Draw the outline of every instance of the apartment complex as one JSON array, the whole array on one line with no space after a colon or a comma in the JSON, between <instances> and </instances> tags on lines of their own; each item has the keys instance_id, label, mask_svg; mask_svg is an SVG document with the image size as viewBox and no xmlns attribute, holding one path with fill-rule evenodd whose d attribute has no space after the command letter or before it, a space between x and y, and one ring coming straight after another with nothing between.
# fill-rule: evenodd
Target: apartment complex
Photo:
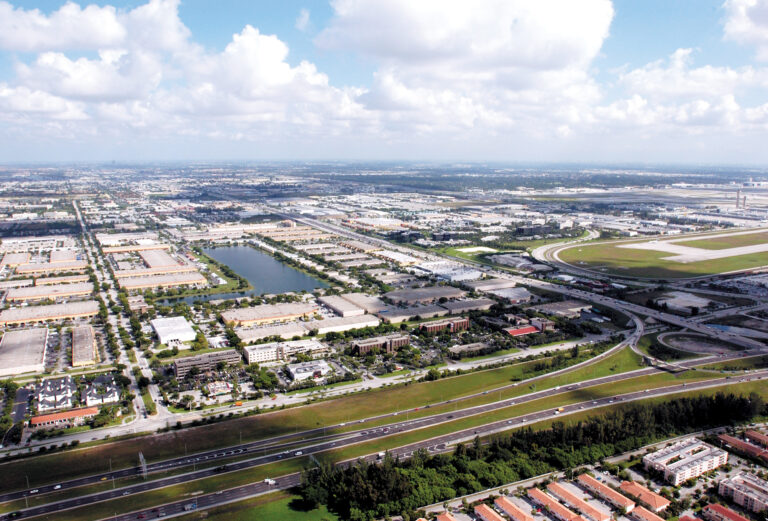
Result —
<instances>
[{"instance_id":1,"label":"apartment complex","mask_svg":"<svg viewBox=\"0 0 768 521\"><path fill-rule=\"evenodd\" d=\"M753 512L758 513L768 510L768 482L753 475L744 473L720 481L718 489L718 493L722 496L730 499L735 503Z\"/></svg>"},{"instance_id":2,"label":"apartment complex","mask_svg":"<svg viewBox=\"0 0 768 521\"><path fill-rule=\"evenodd\" d=\"M601 499L609 503L618 509L623 509L625 513L630 513L635 508L635 503L626 497L588 474L580 474L577 479L580 485Z\"/></svg>"},{"instance_id":3,"label":"apartment complex","mask_svg":"<svg viewBox=\"0 0 768 521\"><path fill-rule=\"evenodd\" d=\"M703 442L695 438L690 438L673 444L660 450L644 456L643 461L646 470L651 469L663 472L665 479L674 486L713 470L726 463L728 458L727 452Z\"/></svg>"},{"instance_id":4,"label":"apartment complex","mask_svg":"<svg viewBox=\"0 0 768 521\"><path fill-rule=\"evenodd\" d=\"M670 501L636 482L624 481L620 485L620 489L628 495L644 505L656 513L663 511L669 506Z\"/></svg>"}]
</instances>

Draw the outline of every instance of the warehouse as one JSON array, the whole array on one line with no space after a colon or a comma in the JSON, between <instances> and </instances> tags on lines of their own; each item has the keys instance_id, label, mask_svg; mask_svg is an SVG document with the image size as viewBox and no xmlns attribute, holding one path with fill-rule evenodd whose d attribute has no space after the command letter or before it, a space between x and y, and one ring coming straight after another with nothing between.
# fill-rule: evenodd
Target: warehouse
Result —
<instances>
[{"instance_id":1,"label":"warehouse","mask_svg":"<svg viewBox=\"0 0 768 521\"><path fill-rule=\"evenodd\" d=\"M178 274L192 272L197 273L197 269L195 266L188 264L175 264L177 265L150 268L130 269L126 269L116 270L114 273L115 277L121 280L131 278L146 277L156 275Z\"/></svg>"},{"instance_id":2,"label":"warehouse","mask_svg":"<svg viewBox=\"0 0 768 521\"><path fill-rule=\"evenodd\" d=\"M386 293L384 297L395 303L412 305L417 304L428 304L444 298L447 299L453 299L460 298L466 295L465 291L449 286L434 286L430 287L397 290Z\"/></svg>"},{"instance_id":3,"label":"warehouse","mask_svg":"<svg viewBox=\"0 0 768 521\"><path fill-rule=\"evenodd\" d=\"M498 278L492 278L488 279L484 279L473 281L467 281L462 285L470 289L481 292L502 289L512 288L516 286L515 282L511 280Z\"/></svg>"},{"instance_id":4,"label":"warehouse","mask_svg":"<svg viewBox=\"0 0 768 521\"><path fill-rule=\"evenodd\" d=\"M170 249L170 245L166 244L161 244L144 244L126 245L110 247L106 247L102 250L104 254L122 253L166 249Z\"/></svg>"},{"instance_id":5,"label":"warehouse","mask_svg":"<svg viewBox=\"0 0 768 521\"><path fill-rule=\"evenodd\" d=\"M99 307L98 302L91 300L80 302L74 302L63 304L58 304L7 309L0 312L0 325L4 326L49 321L90 317L96 315L99 311Z\"/></svg>"},{"instance_id":6,"label":"warehouse","mask_svg":"<svg viewBox=\"0 0 768 521\"><path fill-rule=\"evenodd\" d=\"M333 312L342 317L357 316L363 315L367 312L362 308L345 299L342 296L334 295L318 297L318 302L332 310Z\"/></svg>"},{"instance_id":7,"label":"warehouse","mask_svg":"<svg viewBox=\"0 0 768 521\"><path fill-rule=\"evenodd\" d=\"M523 287L511 287L513 288L493 289L486 292L490 294L503 299L513 304L516 304L528 302L532 299L532 295L527 288Z\"/></svg>"},{"instance_id":8,"label":"warehouse","mask_svg":"<svg viewBox=\"0 0 768 521\"><path fill-rule=\"evenodd\" d=\"M148 250L140 251L139 254L146 265L150 268L159 268L173 266L178 266L179 264L172 256L162 249L157 249L153 250Z\"/></svg>"},{"instance_id":9,"label":"warehouse","mask_svg":"<svg viewBox=\"0 0 768 521\"><path fill-rule=\"evenodd\" d=\"M405 321L421 319L426 319L448 315L448 310L443 307L435 305L412 307L403 309L395 307L387 308L377 313L377 316L386 322L393 324L401 323Z\"/></svg>"},{"instance_id":10,"label":"warehouse","mask_svg":"<svg viewBox=\"0 0 768 521\"><path fill-rule=\"evenodd\" d=\"M287 340L297 337L305 336L308 332L301 322L280 324L256 328L240 328L235 331L237 335L243 343L250 344L259 340L271 337L278 337Z\"/></svg>"},{"instance_id":11,"label":"warehouse","mask_svg":"<svg viewBox=\"0 0 768 521\"><path fill-rule=\"evenodd\" d=\"M43 372L45 368L45 356L48 334L48 328L37 328L24 330L15 330L6 332L0 341L0 376L14 376L19 374L32 372L36 373Z\"/></svg>"},{"instance_id":12,"label":"warehouse","mask_svg":"<svg viewBox=\"0 0 768 521\"><path fill-rule=\"evenodd\" d=\"M449 310L449 314L454 315L464 313L471 311L483 311L488 310L496 303L494 300L485 298L480 298L476 299L472 299L446 302L439 305Z\"/></svg>"},{"instance_id":13,"label":"warehouse","mask_svg":"<svg viewBox=\"0 0 768 521\"><path fill-rule=\"evenodd\" d=\"M68 297L88 295L93 292L94 288L93 284L89 282L79 282L81 283L48 285L17 288L10 289L7 294L7 300L11 302L41 300L51 299L53 300Z\"/></svg>"},{"instance_id":14,"label":"warehouse","mask_svg":"<svg viewBox=\"0 0 768 521\"><path fill-rule=\"evenodd\" d=\"M131 290L150 288L183 286L192 285L199 286L203 286L207 285L207 279L197 271L186 273L178 273L141 277L134 277L120 280L119 284L121 288Z\"/></svg>"},{"instance_id":15,"label":"warehouse","mask_svg":"<svg viewBox=\"0 0 768 521\"><path fill-rule=\"evenodd\" d=\"M340 295L341 298L364 310L370 314L374 314L386 308L386 304L378 297L364 294L365 293L349 293Z\"/></svg>"},{"instance_id":16,"label":"warehouse","mask_svg":"<svg viewBox=\"0 0 768 521\"><path fill-rule=\"evenodd\" d=\"M20 265L16 267L16 273L21 274L32 274L43 273L77 271L84 271L88 265L86 261L82 260L76 260L76 261L48 263L29 263Z\"/></svg>"},{"instance_id":17,"label":"warehouse","mask_svg":"<svg viewBox=\"0 0 768 521\"><path fill-rule=\"evenodd\" d=\"M73 276L46 277L42 278L38 278L34 280L34 285L39 286L57 284L70 284L86 282L90 279L88 275L71 275Z\"/></svg>"},{"instance_id":18,"label":"warehouse","mask_svg":"<svg viewBox=\"0 0 768 521\"><path fill-rule=\"evenodd\" d=\"M153 328L159 339L160 343L167 345L174 343L190 342L195 340L196 333L184 316L177 316L176 317L160 318L149 321Z\"/></svg>"},{"instance_id":19,"label":"warehouse","mask_svg":"<svg viewBox=\"0 0 768 521\"><path fill-rule=\"evenodd\" d=\"M287 321L311 316L315 314L319 309L318 305L313 303L283 303L279 304L265 304L252 307L235 309L226 311L221 314L223 321L229 325L233 325L248 326L256 324L262 324Z\"/></svg>"},{"instance_id":20,"label":"warehouse","mask_svg":"<svg viewBox=\"0 0 768 521\"><path fill-rule=\"evenodd\" d=\"M71 262L76 260L77 256L76 252L73 250L55 250L51 252L49 260L50 263L54 263Z\"/></svg>"},{"instance_id":21,"label":"warehouse","mask_svg":"<svg viewBox=\"0 0 768 521\"><path fill-rule=\"evenodd\" d=\"M72 367L79 367L94 364L97 360L97 345L93 328L88 324L72 328Z\"/></svg>"},{"instance_id":22,"label":"warehouse","mask_svg":"<svg viewBox=\"0 0 768 521\"><path fill-rule=\"evenodd\" d=\"M567 301L549 303L537 306L534 309L540 312L548 315L552 315L565 318L574 319L579 318L582 312L590 309L592 305L585 302L576 300L565 300Z\"/></svg>"},{"instance_id":23,"label":"warehouse","mask_svg":"<svg viewBox=\"0 0 768 521\"><path fill-rule=\"evenodd\" d=\"M368 327L376 327L380 324L380 320L376 316L370 315L365 315L361 316L354 316L329 318L319 321L308 322L303 324L309 331L316 330L318 334L324 334L334 332L343 332Z\"/></svg>"},{"instance_id":24,"label":"warehouse","mask_svg":"<svg viewBox=\"0 0 768 521\"><path fill-rule=\"evenodd\" d=\"M30 254L26 252L20 253L6 253L3 257L2 261L0 262L0 266L16 267L22 264L28 263L30 259Z\"/></svg>"}]
</instances>

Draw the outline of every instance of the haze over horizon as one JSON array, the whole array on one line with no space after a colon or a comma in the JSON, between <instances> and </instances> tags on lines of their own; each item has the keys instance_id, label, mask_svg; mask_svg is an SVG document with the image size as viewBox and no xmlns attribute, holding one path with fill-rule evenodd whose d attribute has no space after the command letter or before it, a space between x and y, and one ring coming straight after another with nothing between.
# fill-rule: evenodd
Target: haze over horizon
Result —
<instances>
[{"instance_id":1,"label":"haze over horizon","mask_svg":"<svg viewBox=\"0 0 768 521\"><path fill-rule=\"evenodd\" d=\"M598 0L490 1L480 3L382 0L288 1L273 4L233 1L215 11L203 0L118 1L86 3L41 0L0 2L0 155L2 162L205 160L373 160L760 165L768 159L768 0L642 2Z\"/></svg>"}]
</instances>

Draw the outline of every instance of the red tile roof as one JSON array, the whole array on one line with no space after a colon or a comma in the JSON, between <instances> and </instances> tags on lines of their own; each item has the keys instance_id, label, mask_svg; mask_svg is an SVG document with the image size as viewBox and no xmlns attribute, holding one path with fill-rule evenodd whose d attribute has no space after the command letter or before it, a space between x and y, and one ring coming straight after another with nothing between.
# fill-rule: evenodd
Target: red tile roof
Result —
<instances>
[{"instance_id":1,"label":"red tile roof","mask_svg":"<svg viewBox=\"0 0 768 521\"><path fill-rule=\"evenodd\" d=\"M526 326L528 327L516 328L510 328L504 330L512 336L520 336L539 332L538 328L534 326Z\"/></svg>"},{"instance_id":2,"label":"red tile roof","mask_svg":"<svg viewBox=\"0 0 768 521\"><path fill-rule=\"evenodd\" d=\"M724 517L732 521L751 521L745 517L730 509L718 504L709 504L703 508L703 512L706 517L709 511L713 511L720 516Z\"/></svg>"},{"instance_id":3,"label":"red tile roof","mask_svg":"<svg viewBox=\"0 0 768 521\"><path fill-rule=\"evenodd\" d=\"M506 521L499 514L488 506L489 505L481 504L474 507L474 511L477 516L480 517L486 521Z\"/></svg>"},{"instance_id":4,"label":"red tile roof","mask_svg":"<svg viewBox=\"0 0 768 521\"><path fill-rule=\"evenodd\" d=\"M98 407L87 407L85 408L75 409L68 411L31 417L30 424L33 426L54 421L69 420L83 417L92 416L98 414Z\"/></svg>"},{"instance_id":5,"label":"red tile roof","mask_svg":"<svg viewBox=\"0 0 768 521\"><path fill-rule=\"evenodd\" d=\"M620 486L621 489L628 494L637 498L642 502L650 506L653 510L657 511L665 509L670 503L670 501L663 497L655 493L636 482L623 481Z\"/></svg>"},{"instance_id":6,"label":"red tile roof","mask_svg":"<svg viewBox=\"0 0 768 521\"><path fill-rule=\"evenodd\" d=\"M664 521L663 518L641 506L638 506L633 510L631 515L642 521Z\"/></svg>"},{"instance_id":7,"label":"red tile roof","mask_svg":"<svg viewBox=\"0 0 768 521\"><path fill-rule=\"evenodd\" d=\"M511 518L515 521L534 521L533 516L523 510L506 497L499 497L494 502L496 506L500 508Z\"/></svg>"},{"instance_id":8,"label":"red tile roof","mask_svg":"<svg viewBox=\"0 0 768 521\"><path fill-rule=\"evenodd\" d=\"M615 505L631 510L635 505L633 501L604 484L588 474L583 474L578 476L578 480L585 486L595 491L597 494L611 502Z\"/></svg>"}]
</instances>

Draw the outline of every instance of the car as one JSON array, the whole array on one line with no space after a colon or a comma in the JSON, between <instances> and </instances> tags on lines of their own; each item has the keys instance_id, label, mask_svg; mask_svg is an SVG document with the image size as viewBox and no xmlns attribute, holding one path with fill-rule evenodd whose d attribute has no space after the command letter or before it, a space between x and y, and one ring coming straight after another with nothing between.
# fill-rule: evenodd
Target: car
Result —
<instances>
[{"instance_id":1,"label":"car","mask_svg":"<svg viewBox=\"0 0 768 521\"><path fill-rule=\"evenodd\" d=\"M31 494L35 494L39 492L39 489L34 489L29 492Z\"/></svg>"},{"instance_id":2,"label":"car","mask_svg":"<svg viewBox=\"0 0 768 521\"><path fill-rule=\"evenodd\" d=\"M53 487L53 490L58 490L62 488L62 485L60 484L58 484Z\"/></svg>"},{"instance_id":3,"label":"car","mask_svg":"<svg viewBox=\"0 0 768 521\"><path fill-rule=\"evenodd\" d=\"M124 491L122 494L122 496L126 496L130 495L130 491Z\"/></svg>"}]
</instances>

